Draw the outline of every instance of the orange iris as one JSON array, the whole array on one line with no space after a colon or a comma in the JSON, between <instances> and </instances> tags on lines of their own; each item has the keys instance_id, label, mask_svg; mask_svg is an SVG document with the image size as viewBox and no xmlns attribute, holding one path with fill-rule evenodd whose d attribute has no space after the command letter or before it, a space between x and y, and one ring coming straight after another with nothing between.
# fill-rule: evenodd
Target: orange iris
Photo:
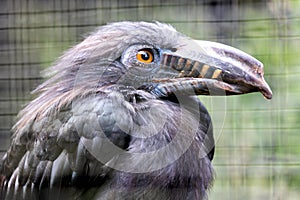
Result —
<instances>
[{"instance_id":1,"label":"orange iris","mask_svg":"<svg viewBox=\"0 0 300 200\"><path fill-rule=\"evenodd\" d=\"M145 63L149 63L153 62L153 52L151 50L147 49L141 49L143 50L139 50L136 56L138 61Z\"/></svg>"}]
</instances>

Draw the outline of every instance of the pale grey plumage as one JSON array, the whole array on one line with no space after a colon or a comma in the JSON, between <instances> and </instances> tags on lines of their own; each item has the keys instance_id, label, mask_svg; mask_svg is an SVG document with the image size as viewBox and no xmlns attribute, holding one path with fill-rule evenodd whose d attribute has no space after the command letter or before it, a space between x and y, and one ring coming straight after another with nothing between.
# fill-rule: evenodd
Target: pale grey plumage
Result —
<instances>
[{"instance_id":1,"label":"pale grey plumage","mask_svg":"<svg viewBox=\"0 0 300 200\"><path fill-rule=\"evenodd\" d=\"M203 79L191 84L178 72L178 68L168 68L174 61L160 59L165 51L169 55L181 48L187 48L190 39L176 31L171 26L159 23L133 22L120 22L101 27L89 36L81 43L72 48L63 55L50 70L52 76L34 91L40 95L25 107L19 114L20 118L14 127L14 132L11 145L3 159L0 172L1 198L6 199L174 199L201 199L206 197L206 192L213 182L213 171L211 162L214 152L214 143L210 116L205 108L194 95L207 93L208 83L231 94L237 94L263 90L270 95L269 87L259 87L246 80L240 84L241 80L224 82L217 80L215 70L220 74L222 68L211 67L211 75L213 80ZM154 57L153 62L147 64L137 61L134 53L141 49L150 49ZM174 140L176 148L167 148L162 154L158 154L152 159L145 159L139 155L149 155L171 145ZM234 66L227 63L225 67L229 66L233 72ZM170 88L164 83L171 82ZM189 58L185 60L186 67L188 63ZM174 88L180 88L177 94Z\"/></svg>"}]
</instances>

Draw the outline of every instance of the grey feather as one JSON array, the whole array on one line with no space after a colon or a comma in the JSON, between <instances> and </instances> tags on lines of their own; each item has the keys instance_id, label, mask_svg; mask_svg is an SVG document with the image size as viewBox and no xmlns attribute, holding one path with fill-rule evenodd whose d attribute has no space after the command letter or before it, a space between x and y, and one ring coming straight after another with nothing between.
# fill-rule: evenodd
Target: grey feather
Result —
<instances>
[{"instance_id":1,"label":"grey feather","mask_svg":"<svg viewBox=\"0 0 300 200\"><path fill-rule=\"evenodd\" d=\"M158 49L165 49L172 51L180 46L180 41L187 38L168 25L158 23L134 22L113 23L98 29L83 41L66 52L51 69L50 78L34 91L39 95L19 113L19 120L13 128L14 133L12 143L3 160L0 173L5 180L0 193L1 199L92 199L201 199L206 197L206 192L211 186L214 174L211 163L213 157L214 145L210 115L197 98L188 95L181 98L187 102L183 107L175 96L162 99L143 88L149 88L150 81L156 74L156 65L139 68L126 65L122 61L123 52L133 45L150 45ZM164 151L154 159L150 156L163 149ZM156 76L172 75L171 71ZM142 169L148 172L136 173Z\"/></svg>"}]
</instances>

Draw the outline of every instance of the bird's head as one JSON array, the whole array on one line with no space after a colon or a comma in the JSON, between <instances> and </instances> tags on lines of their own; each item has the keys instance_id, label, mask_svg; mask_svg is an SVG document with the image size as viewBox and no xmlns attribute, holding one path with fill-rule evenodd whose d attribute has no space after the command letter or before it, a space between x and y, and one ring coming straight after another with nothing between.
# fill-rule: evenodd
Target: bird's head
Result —
<instances>
[{"instance_id":1,"label":"bird's head","mask_svg":"<svg viewBox=\"0 0 300 200\"><path fill-rule=\"evenodd\" d=\"M111 24L101 27L84 41L71 50L62 60L66 59L80 66L77 76L77 81L75 85L82 86L83 84L80 80L84 80L85 86L87 80L94 86L107 86L113 84L119 84L145 90L159 97L166 96L178 92L191 91L197 95L231 95L255 92L259 91L268 99L272 98L272 93L263 76L263 64L249 55L235 48L222 44L213 42L194 40L179 33L172 27L168 25L160 23L132 22L121 22Z\"/></svg>"},{"instance_id":2,"label":"bird's head","mask_svg":"<svg viewBox=\"0 0 300 200\"><path fill-rule=\"evenodd\" d=\"M76 98L92 93L102 92L114 85L120 85L140 89L159 97L166 97L175 93L189 91L189 94L198 95L231 95L255 92L260 92L268 99L272 98L272 93L263 76L263 64L249 55L241 51L223 44L205 41L194 40L176 31L172 26L156 22L152 23L142 22L117 22L100 27L83 41L66 52L49 71L52 77L42 84L34 91L41 94L32 104L38 114L47 113L71 102Z\"/></svg>"}]
</instances>

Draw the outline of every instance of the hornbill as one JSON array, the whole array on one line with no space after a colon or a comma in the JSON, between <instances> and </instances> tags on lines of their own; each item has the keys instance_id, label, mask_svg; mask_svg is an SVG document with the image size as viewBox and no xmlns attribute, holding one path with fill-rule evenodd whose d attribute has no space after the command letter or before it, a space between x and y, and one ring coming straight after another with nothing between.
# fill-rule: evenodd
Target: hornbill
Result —
<instances>
[{"instance_id":1,"label":"hornbill","mask_svg":"<svg viewBox=\"0 0 300 200\"><path fill-rule=\"evenodd\" d=\"M69 50L48 70L48 79L32 92L37 96L19 114L19 119L13 128L12 143L3 158L0 170L1 199L167 199L200 199L207 198L207 192L212 184L214 176L212 161L214 154L214 141L211 120L208 112L196 95L235 95L253 92L260 92L269 100L273 95L263 76L263 64L240 50L218 43L194 40L176 31L172 26L157 22L115 22L98 28L80 43Z\"/></svg>"}]
</instances>

